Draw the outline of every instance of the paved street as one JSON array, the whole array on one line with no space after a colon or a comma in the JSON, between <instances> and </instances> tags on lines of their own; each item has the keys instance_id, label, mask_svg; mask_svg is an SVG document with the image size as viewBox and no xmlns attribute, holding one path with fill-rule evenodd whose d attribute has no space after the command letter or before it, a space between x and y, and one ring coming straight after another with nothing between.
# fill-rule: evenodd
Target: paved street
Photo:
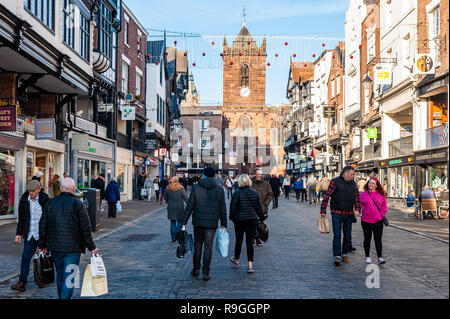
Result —
<instances>
[{"instance_id":1,"label":"paved street","mask_svg":"<svg viewBox=\"0 0 450 319\"><path fill-rule=\"evenodd\" d=\"M305 298L309 299L322 298L402 298L435 299L448 298L449 260L448 244L394 228L384 229L384 258L388 261L380 269L380 288L366 289L366 267L362 245L362 233L360 222L354 224L353 243L358 250L350 255L351 263L338 267L333 266L331 248L332 234L323 235L317 231L319 204L313 205L298 203L291 196L290 200L279 199L279 209L270 209L268 223L270 230L269 242L262 247L255 247L255 274L246 274L246 248L242 251L240 267L236 268L229 262L229 258L223 258L214 250L211 268L211 281L207 282L191 277L192 255L188 255L185 259L176 259L176 243L171 243L168 222L165 209L157 210L136 222L122 227L118 231L95 240L102 255L108 272L109 294L100 298L149 298L153 299L174 298L277 298L290 299ZM8 288L13 281L0 285L0 298L57 298L56 284L44 289L37 289L31 274L27 293L16 293ZM149 241L128 241L124 239L134 234L149 234ZM230 223L230 255L234 250L234 229ZM88 258L82 256L82 278ZM80 289L75 289L74 298L80 298ZM376 256L373 246L372 259ZM188 229L192 233L192 224Z\"/></svg>"}]
</instances>

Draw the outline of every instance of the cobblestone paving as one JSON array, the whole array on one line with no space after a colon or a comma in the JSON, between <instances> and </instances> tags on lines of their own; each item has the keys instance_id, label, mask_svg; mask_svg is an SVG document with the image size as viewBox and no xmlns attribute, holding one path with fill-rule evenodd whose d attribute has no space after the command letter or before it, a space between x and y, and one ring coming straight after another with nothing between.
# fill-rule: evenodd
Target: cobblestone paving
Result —
<instances>
[{"instance_id":1,"label":"cobblestone paving","mask_svg":"<svg viewBox=\"0 0 450 319\"><path fill-rule=\"evenodd\" d=\"M322 235L318 231L319 204L313 205L298 203L293 199L289 200L279 199L279 209L270 209L268 223L270 230L270 240L262 247L255 247L254 274L246 274L246 250L244 246L241 256L241 267L234 267L227 258L223 258L214 250L211 268L211 280L207 282L191 276L192 254L183 259L176 259L176 243L171 242L167 217L165 209L155 213L135 224L123 228L119 231L100 239L96 243L103 257L108 273L109 294L99 298L140 298L161 299L184 298L234 298L238 299L255 298L311 299L322 298L350 299L361 298L402 298L435 299L448 298L449 260L448 244L422 237L394 228L385 228L383 241L386 264L380 267L380 288L367 289L366 284L366 267L362 245L362 232L359 220L353 227L353 244L358 250L350 255L351 263L336 268L333 264L331 246L332 234ZM37 289L30 274L28 292L16 293L8 289L13 281L0 286L0 298L57 298L56 284L44 289ZM148 242L122 241L131 234L155 234ZM229 256L234 252L234 226L229 222L230 243ZM82 255L81 269L83 274L89 256ZM74 290L74 298L80 298L80 288ZM372 246L372 260L376 255ZM188 231L193 232L190 224Z\"/></svg>"}]
</instances>

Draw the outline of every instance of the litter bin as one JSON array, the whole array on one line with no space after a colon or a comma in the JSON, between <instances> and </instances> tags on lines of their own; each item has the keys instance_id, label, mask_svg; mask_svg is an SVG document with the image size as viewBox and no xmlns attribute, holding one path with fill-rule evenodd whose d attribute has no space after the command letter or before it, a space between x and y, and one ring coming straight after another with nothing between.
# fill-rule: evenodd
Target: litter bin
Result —
<instances>
[{"instance_id":1,"label":"litter bin","mask_svg":"<svg viewBox=\"0 0 450 319\"><path fill-rule=\"evenodd\" d=\"M87 189L82 189L83 195L83 199L85 202L87 207L88 213L90 219L92 231L97 231L100 227L100 221L99 223L100 217L99 205L100 201L100 190L95 188L85 188Z\"/></svg>"}]
</instances>

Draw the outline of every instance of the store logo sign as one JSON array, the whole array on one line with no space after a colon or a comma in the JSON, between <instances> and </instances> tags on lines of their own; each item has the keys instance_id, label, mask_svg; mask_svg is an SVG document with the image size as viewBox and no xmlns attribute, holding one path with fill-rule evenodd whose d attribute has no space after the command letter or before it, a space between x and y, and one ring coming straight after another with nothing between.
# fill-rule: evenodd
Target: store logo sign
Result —
<instances>
[{"instance_id":1,"label":"store logo sign","mask_svg":"<svg viewBox=\"0 0 450 319\"><path fill-rule=\"evenodd\" d=\"M16 106L1 106L0 109L0 131L15 131L16 129Z\"/></svg>"},{"instance_id":2,"label":"store logo sign","mask_svg":"<svg viewBox=\"0 0 450 319\"><path fill-rule=\"evenodd\" d=\"M414 72L416 74L435 74L435 66L434 61L431 54L417 54L415 59Z\"/></svg>"},{"instance_id":3,"label":"store logo sign","mask_svg":"<svg viewBox=\"0 0 450 319\"><path fill-rule=\"evenodd\" d=\"M367 138L377 139L377 128L368 128L367 131Z\"/></svg>"},{"instance_id":4,"label":"store logo sign","mask_svg":"<svg viewBox=\"0 0 450 319\"><path fill-rule=\"evenodd\" d=\"M393 160L389 161L389 165L401 164L403 161L400 159L396 160Z\"/></svg>"}]
</instances>

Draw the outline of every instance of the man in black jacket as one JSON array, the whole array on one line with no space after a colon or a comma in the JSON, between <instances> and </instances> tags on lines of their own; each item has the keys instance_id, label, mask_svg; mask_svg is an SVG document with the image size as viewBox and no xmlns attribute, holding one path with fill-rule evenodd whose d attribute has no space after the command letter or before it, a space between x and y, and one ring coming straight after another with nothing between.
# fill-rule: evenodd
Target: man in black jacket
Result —
<instances>
[{"instance_id":1,"label":"man in black jacket","mask_svg":"<svg viewBox=\"0 0 450 319\"><path fill-rule=\"evenodd\" d=\"M18 283L12 285L11 289L25 292L26 290L27 279L29 274L31 260L38 246L37 242L39 238L39 221L40 221L43 209L49 198L47 194L41 191L41 183L37 180L31 180L27 185L27 190L21 197L19 205L19 220L17 226L15 241L17 243L21 243L22 239L24 240L24 247L22 255L20 276ZM47 285L39 287L42 288Z\"/></svg>"},{"instance_id":2,"label":"man in black jacket","mask_svg":"<svg viewBox=\"0 0 450 319\"><path fill-rule=\"evenodd\" d=\"M269 182L272 189L273 195L273 209L278 208L278 197L280 196L281 182L279 178L274 174L272 178L271 178Z\"/></svg>"},{"instance_id":3,"label":"man in black jacket","mask_svg":"<svg viewBox=\"0 0 450 319\"><path fill-rule=\"evenodd\" d=\"M221 228L227 228L227 222L225 196L223 188L217 185L214 168L210 167L206 167L198 184L193 186L187 205L185 209L184 219L182 230L186 230L186 225L192 213L193 219L192 223L194 227L194 244L193 269L190 274L198 277L201 263L202 251L202 246L204 245L203 265L202 269L204 282L210 280L210 266L212 255L212 248L215 234L220 218L221 224Z\"/></svg>"},{"instance_id":4,"label":"man in black jacket","mask_svg":"<svg viewBox=\"0 0 450 319\"><path fill-rule=\"evenodd\" d=\"M142 197L142 189L144 185L145 181L145 173L141 173L138 177L137 182L137 186L138 198L139 200L143 200Z\"/></svg>"},{"instance_id":5,"label":"man in black jacket","mask_svg":"<svg viewBox=\"0 0 450 319\"><path fill-rule=\"evenodd\" d=\"M44 208L39 225L39 240L38 244L40 252L47 253L47 249L51 251L55 266L58 295L59 299L70 299L73 293L73 289L76 283L71 285L67 283L67 277L73 273L73 266L78 267L81 253L85 253L86 246L93 254L99 254L92 238L91 230L91 226L87 210L80 200L75 197L74 193L76 188L74 179L66 178L61 181L61 194L48 202Z\"/></svg>"}]
</instances>

